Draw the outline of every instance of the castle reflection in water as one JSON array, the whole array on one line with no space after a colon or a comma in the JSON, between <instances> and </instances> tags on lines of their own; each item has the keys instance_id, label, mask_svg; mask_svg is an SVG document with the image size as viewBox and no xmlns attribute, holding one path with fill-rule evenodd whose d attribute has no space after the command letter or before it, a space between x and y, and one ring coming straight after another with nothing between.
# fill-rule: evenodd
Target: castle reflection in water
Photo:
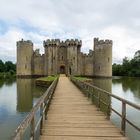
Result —
<instances>
[{"instance_id":1,"label":"castle reflection in water","mask_svg":"<svg viewBox=\"0 0 140 140\"><path fill-rule=\"evenodd\" d=\"M37 98L38 99L46 90L46 88L39 87L35 86L35 80L33 79L22 79L18 78L17 81L17 111L20 112L28 112L32 109L33 105Z\"/></svg>"}]
</instances>

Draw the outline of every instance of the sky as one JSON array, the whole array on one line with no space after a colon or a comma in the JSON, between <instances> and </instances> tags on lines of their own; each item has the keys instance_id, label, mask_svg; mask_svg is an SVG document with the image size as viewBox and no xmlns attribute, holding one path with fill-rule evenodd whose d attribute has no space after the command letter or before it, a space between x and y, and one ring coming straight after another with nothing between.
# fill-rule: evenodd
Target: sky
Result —
<instances>
[{"instance_id":1,"label":"sky","mask_svg":"<svg viewBox=\"0 0 140 140\"><path fill-rule=\"evenodd\" d=\"M99 39L108 39L113 40L113 63L121 63L125 56L131 59L134 55L137 50L140 50L140 1L136 0L132 1L133 0L0 0L0 58L4 61L11 61L16 62L16 42L22 39L27 40L31 40L34 44L34 49L39 48L42 54L44 51L43 44L43 40L59 38L63 40L73 38L77 38L82 40L82 46L81 50L87 54L89 49L93 49L93 37L99 37Z\"/></svg>"}]
</instances>

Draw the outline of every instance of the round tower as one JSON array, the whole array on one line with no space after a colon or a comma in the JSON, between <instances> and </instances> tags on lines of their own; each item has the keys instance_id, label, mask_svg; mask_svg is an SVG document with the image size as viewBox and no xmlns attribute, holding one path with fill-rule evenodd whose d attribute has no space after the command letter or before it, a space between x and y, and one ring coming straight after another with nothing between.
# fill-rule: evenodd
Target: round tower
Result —
<instances>
[{"instance_id":1,"label":"round tower","mask_svg":"<svg viewBox=\"0 0 140 140\"><path fill-rule=\"evenodd\" d=\"M112 40L99 40L98 38L94 38L94 76L99 77L111 77L112 75L112 43L113 45Z\"/></svg>"},{"instance_id":2,"label":"round tower","mask_svg":"<svg viewBox=\"0 0 140 140\"><path fill-rule=\"evenodd\" d=\"M33 43L30 41L29 40L25 41L22 39L22 40L17 42L17 76L20 77L28 77L32 76L32 71L33 67L32 65L33 49Z\"/></svg>"}]
</instances>

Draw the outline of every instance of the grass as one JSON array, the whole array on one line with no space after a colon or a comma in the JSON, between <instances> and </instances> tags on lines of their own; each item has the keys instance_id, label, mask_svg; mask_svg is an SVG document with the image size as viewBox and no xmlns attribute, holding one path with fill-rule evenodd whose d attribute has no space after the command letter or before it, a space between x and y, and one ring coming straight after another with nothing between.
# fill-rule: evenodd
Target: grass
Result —
<instances>
[{"instance_id":1,"label":"grass","mask_svg":"<svg viewBox=\"0 0 140 140\"><path fill-rule=\"evenodd\" d=\"M45 77L41 77L35 80L48 81L53 81L58 77L56 76L49 76Z\"/></svg>"},{"instance_id":2,"label":"grass","mask_svg":"<svg viewBox=\"0 0 140 140\"><path fill-rule=\"evenodd\" d=\"M78 76L74 76L75 79L82 81L91 80L90 78Z\"/></svg>"}]
</instances>

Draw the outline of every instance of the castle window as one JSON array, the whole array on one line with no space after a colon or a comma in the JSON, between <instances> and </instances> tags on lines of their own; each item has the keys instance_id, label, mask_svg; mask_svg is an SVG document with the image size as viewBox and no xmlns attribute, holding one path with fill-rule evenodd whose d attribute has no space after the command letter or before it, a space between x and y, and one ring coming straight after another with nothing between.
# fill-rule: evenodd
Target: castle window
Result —
<instances>
[{"instance_id":1,"label":"castle window","mask_svg":"<svg viewBox=\"0 0 140 140\"><path fill-rule=\"evenodd\" d=\"M108 61L109 63L110 59L108 56Z\"/></svg>"},{"instance_id":2,"label":"castle window","mask_svg":"<svg viewBox=\"0 0 140 140\"><path fill-rule=\"evenodd\" d=\"M25 69L27 69L27 65L25 63Z\"/></svg>"},{"instance_id":3,"label":"castle window","mask_svg":"<svg viewBox=\"0 0 140 140\"><path fill-rule=\"evenodd\" d=\"M62 59L63 61L63 57L62 55Z\"/></svg>"},{"instance_id":4,"label":"castle window","mask_svg":"<svg viewBox=\"0 0 140 140\"><path fill-rule=\"evenodd\" d=\"M53 59L55 60L55 56Z\"/></svg>"},{"instance_id":5,"label":"castle window","mask_svg":"<svg viewBox=\"0 0 140 140\"><path fill-rule=\"evenodd\" d=\"M101 69L100 65L99 67L99 71Z\"/></svg>"},{"instance_id":6,"label":"castle window","mask_svg":"<svg viewBox=\"0 0 140 140\"><path fill-rule=\"evenodd\" d=\"M75 60L75 57L72 58Z\"/></svg>"}]
</instances>

